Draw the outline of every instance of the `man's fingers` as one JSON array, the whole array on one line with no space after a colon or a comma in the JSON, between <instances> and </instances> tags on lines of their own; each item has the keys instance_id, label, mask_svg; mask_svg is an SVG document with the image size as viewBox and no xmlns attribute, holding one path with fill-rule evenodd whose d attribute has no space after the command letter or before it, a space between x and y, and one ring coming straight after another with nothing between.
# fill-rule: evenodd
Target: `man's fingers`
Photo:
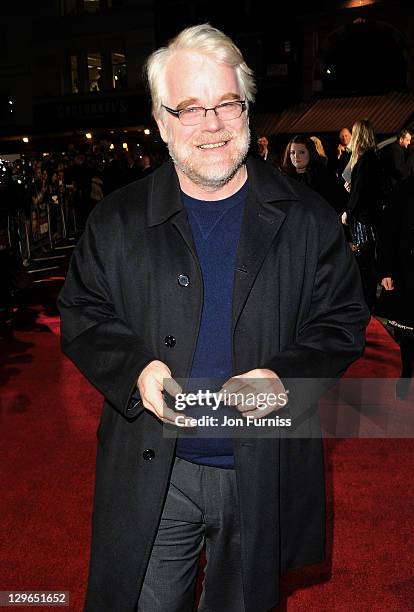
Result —
<instances>
[{"instance_id":1,"label":"man's fingers","mask_svg":"<svg viewBox=\"0 0 414 612\"><path fill-rule=\"evenodd\" d=\"M238 406L245 403L246 397L251 397L255 392L253 388L247 382L231 388L226 388L226 392L223 396L224 400L223 403L228 406Z\"/></svg>"},{"instance_id":2,"label":"man's fingers","mask_svg":"<svg viewBox=\"0 0 414 612\"><path fill-rule=\"evenodd\" d=\"M281 407L278 402L281 394L286 395L284 386L280 379L273 371L263 370L254 370L245 375L235 376L227 381L223 386L220 392L223 396L223 400L226 405L235 407L242 416L252 416L256 418L263 416L277 410Z\"/></svg>"},{"instance_id":3,"label":"man's fingers","mask_svg":"<svg viewBox=\"0 0 414 612\"><path fill-rule=\"evenodd\" d=\"M257 406L258 405L252 405L252 403L246 404L241 403L239 404L238 404L234 407L238 410L237 411L244 415L246 415L252 411L252 410L256 410Z\"/></svg>"},{"instance_id":4,"label":"man's fingers","mask_svg":"<svg viewBox=\"0 0 414 612\"><path fill-rule=\"evenodd\" d=\"M239 377L233 377L227 381L222 387L218 393L223 395L223 397L243 391L245 392L250 385L251 380L247 378Z\"/></svg>"},{"instance_id":5,"label":"man's fingers","mask_svg":"<svg viewBox=\"0 0 414 612\"><path fill-rule=\"evenodd\" d=\"M262 417L266 416L267 413L264 414L263 411L255 410L249 410L251 411L243 412L241 413L243 417L261 418Z\"/></svg>"},{"instance_id":6,"label":"man's fingers","mask_svg":"<svg viewBox=\"0 0 414 612\"><path fill-rule=\"evenodd\" d=\"M177 413L172 410L167 404L164 400L161 407L161 418L164 422L168 422L175 425L176 421Z\"/></svg>"},{"instance_id":7,"label":"man's fingers","mask_svg":"<svg viewBox=\"0 0 414 612\"><path fill-rule=\"evenodd\" d=\"M177 415L172 409L168 407L164 401L154 403L147 400L143 403L145 407L164 423L169 423L174 425L176 424L175 419Z\"/></svg>"},{"instance_id":8,"label":"man's fingers","mask_svg":"<svg viewBox=\"0 0 414 612\"><path fill-rule=\"evenodd\" d=\"M266 409L266 396L270 394L272 398L284 389L279 378L238 378L234 377L224 384L222 389L219 393L223 393L224 404L230 406L235 406L239 412L246 412L259 405Z\"/></svg>"},{"instance_id":9,"label":"man's fingers","mask_svg":"<svg viewBox=\"0 0 414 612\"><path fill-rule=\"evenodd\" d=\"M253 412L258 415L262 415L266 414L266 411L270 412L279 408L279 406L273 402L272 405L267 404L265 398L253 395L245 399L247 401L244 403L240 403L235 406L238 412L245 416L252 414Z\"/></svg>"},{"instance_id":10,"label":"man's fingers","mask_svg":"<svg viewBox=\"0 0 414 612\"><path fill-rule=\"evenodd\" d=\"M257 408L253 410L252 411L251 406L249 411L240 412L243 417L252 417L256 419L262 418L267 416L270 414L275 412L280 409L280 406L267 406L261 409Z\"/></svg>"},{"instance_id":11,"label":"man's fingers","mask_svg":"<svg viewBox=\"0 0 414 612\"><path fill-rule=\"evenodd\" d=\"M183 392L181 386L172 378L164 378L163 381L163 385L164 389L170 396L174 397L178 394L182 393Z\"/></svg>"},{"instance_id":12,"label":"man's fingers","mask_svg":"<svg viewBox=\"0 0 414 612\"><path fill-rule=\"evenodd\" d=\"M163 397L162 393L156 392L143 397L143 401L144 407L148 409L152 413L163 422L168 424L177 425L176 419L179 414L169 407L165 401ZM193 427L189 423L185 422L185 427ZM181 419L180 425L183 426Z\"/></svg>"}]
</instances>

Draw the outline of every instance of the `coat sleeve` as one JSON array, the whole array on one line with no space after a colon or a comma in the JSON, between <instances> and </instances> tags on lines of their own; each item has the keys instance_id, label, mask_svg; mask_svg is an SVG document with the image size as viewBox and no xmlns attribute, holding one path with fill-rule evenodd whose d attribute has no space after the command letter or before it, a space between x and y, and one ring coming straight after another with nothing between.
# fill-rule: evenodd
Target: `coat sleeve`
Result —
<instances>
[{"instance_id":1,"label":"coat sleeve","mask_svg":"<svg viewBox=\"0 0 414 612\"><path fill-rule=\"evenodd\" d=\"M95 224L96 215L92 214L89 219L85 231L73 253L67 277L58 299L58 305L61 316L61 343L63 352L70 358L89 381L103 394L106 399L116 410L129 417L134 417L143 409L138 397L132 397L136 389L137 379L143 368L155 358L146 348L143 342L119 316L115 310L113 300L107 278L107 271L111 265L109 249L104 247L105 237Z\"/></svg>"},{"instance_id":2,"label":"coat sleeve","mask_svg":"<svg viewBox=\"0 0 414 612\"><path fill-rule=\"evenodd\" d=\"M262 366L276 372L290 393L288 408L293 418L298 417L317 401L324 390L332 384L332 380L341 376L350 364L362 354L364 347L364 331L371 317L363 297L359 272L353 256L344 239L342 228L337 220L330 217L320 232L318 255L309 308L299 324L295 341L284 350L276 354Z\"/></svg>"}]
</instances>

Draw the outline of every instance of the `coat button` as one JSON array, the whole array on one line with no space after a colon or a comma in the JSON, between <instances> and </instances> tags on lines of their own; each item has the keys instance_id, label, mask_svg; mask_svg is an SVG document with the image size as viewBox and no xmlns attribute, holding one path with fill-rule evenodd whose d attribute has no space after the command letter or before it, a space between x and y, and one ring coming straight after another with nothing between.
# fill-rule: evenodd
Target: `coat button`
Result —
<instances>
[{"instance_id":1,"label":"coat button","mask_svg":"<svg viewBox=\"0 0 414 612\"><path fill-rule=\"evenodd\" d=\"M164 342L165 345L170 348L174 347L176 343L176 340L174 336L170 335L169 335L165 337Z\"/></svg>"},{"instance_id":2,"label":"coat button","mask_svg":"<svg viewBox=\"0 0 414 612\"><path fill-rule=\"evenodd\" d=\"M146 461L150 461L155 457L155 453L153 449L145 449L142 454L144 460Z\"/></svg>"},{"instance_id":3,"label":"coat button","mask_svg":"<svg viewBox=\"0 0 414 612\"><path fill-rule=\"evenodd\" d=\"M184 274L180 274L178 277L178 284L183 287L187 287L190 283L190 277Z\"/></svg>"}]
</instances>

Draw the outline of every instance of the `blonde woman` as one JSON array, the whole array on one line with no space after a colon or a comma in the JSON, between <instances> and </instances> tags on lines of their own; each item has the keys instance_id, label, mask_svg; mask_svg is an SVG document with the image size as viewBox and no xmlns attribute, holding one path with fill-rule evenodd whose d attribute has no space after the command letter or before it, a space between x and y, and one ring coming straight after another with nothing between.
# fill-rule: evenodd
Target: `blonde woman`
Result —
<instances>
[{"instance_id":1,"label":"blonde woman","mask_svg":"<svg viewBox=\"0 0 414 612\"><path fill-rule=\"evenodd\" d=\"M318 154L322 159L322 160L326 166L328 162L328 157L325 151L322 141L316 136L310 136L310 138L315 144L316 149Z\"/></svg>"},{"instance_id":2,"label":"blonde woman","mask_svg":"<svg viewBox=\"0 0 414 612\"><path fill-rule=\"evenodd\" d=\"M361 274L365 297L371 311L375 302L376 294L375 245L381 210L381 166L377 151L375 134L371 123L367 120L359 120L354 124L350 143L351 153L350 165L351 171L351 181L345 183L345 188L351 193L346 210L342 216L342 223L349 225L352 240L352 249L356 255Z\"/></svg>"}]
</instances>

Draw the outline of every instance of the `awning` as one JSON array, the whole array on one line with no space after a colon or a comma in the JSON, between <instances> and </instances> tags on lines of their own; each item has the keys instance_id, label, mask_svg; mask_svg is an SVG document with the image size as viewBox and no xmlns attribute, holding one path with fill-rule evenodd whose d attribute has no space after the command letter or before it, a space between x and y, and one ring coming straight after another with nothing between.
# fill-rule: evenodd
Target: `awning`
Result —
<instances>
[{"instance_id":1,"label":"awning","mask_svg":"<svg viewBox=\"0 0 414 612\"><path fill-rule=\"evenodd\" d=\"M269 127L269 132L261 132L269 135L273 134L318 133L338 132L344 126L351 128L354 122L359 119L366 119L370 120L377 134L395 134L402 128L410 124L414 118L414 95L410 93L400 93L394 92L386 95L376 96L367 96L344 98L329 98L321 99L305 104L295 106L275 116L272 124L268 118L267 123ZM256 125L254 118L252 125Z\"/></svg>"},{"instance_id":2,"label":"awning","mask_svg":"<svg viewBox=\"0 0 414 612\"><path fill-rule=\"evenodd\" d=\"M265 135L270 136L268 135L283 133L290 133L290 126L294 124L302 115L309 106L309 103L301 103L278 113L272 113L252 115L251 120L252 126L258 136Z\"/></svg>"}]
</instances>

